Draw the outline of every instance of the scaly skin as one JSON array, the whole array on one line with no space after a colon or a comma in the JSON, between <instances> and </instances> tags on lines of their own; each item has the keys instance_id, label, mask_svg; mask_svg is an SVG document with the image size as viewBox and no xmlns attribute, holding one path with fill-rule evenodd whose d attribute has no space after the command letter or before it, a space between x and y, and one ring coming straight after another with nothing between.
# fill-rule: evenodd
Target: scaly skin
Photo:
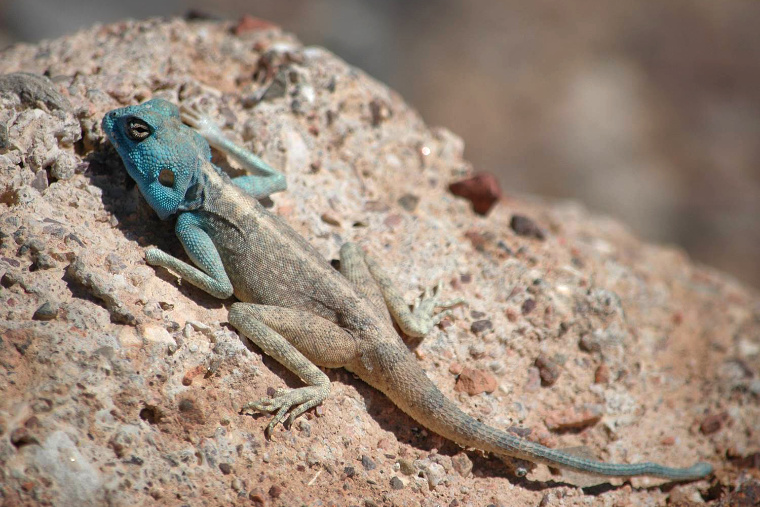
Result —
<instances>
[{"instance_id":1,"label":"scaly skin","mask_svg":"<svg viewBox=\"0 0 760 507\"><path fill-rule=\"evenodd\" d=\"M192 110L184 110L186 121L199 127L215 146L229 152L255 173L232 180L210 162L210 150L203 136L182 124L178 108L159 99L109 112L103 119L103 128L145 198L163 220L177 214L176 233L195 267L154 248L146 250L146 262L173 270L185 280L221 299L234 295L242 302L231 305L229 323L306 382L305 388L278 390L274 397L249 403L242 409L275 412L266 432L287 418L288 423L329 396L331 382L318 366L348 369L379 390L423 426L463 446L594 475L627 477L645 475L677 480L699 479L712 472L710 464L699 463L687 468L670 468L653 463L607 464L551 449L490 427L464 413L429 380L392 326L392 318L408 336L425 336L450 310L435 313L436 308L448 308L462 301L438 302L438 288L429 292L410 309L378 264L350 242L341 249L341 273L334 270L327 261L288 225L264 209L256 199L284 189L284 177L255 156L226 140L214 125Z\"/></svg>"}]
</instances>

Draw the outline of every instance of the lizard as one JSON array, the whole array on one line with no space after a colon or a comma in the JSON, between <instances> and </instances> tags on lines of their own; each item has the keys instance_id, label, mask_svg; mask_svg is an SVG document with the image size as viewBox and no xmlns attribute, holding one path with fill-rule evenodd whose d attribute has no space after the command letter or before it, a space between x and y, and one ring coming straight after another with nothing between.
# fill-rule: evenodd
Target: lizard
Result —
<instances>
[{"instance_id":1,"label":"lizard","mask_svg":"<svg viewBox=\"0 0 760 507\"><path fill-rule=\"evenodd\" d=\"M680 469L649 462L626 464L607 463L544 446L490 426L465 413L432 383L393 326L393 320L408 337L424 337L462 300L440 301L441 282L409 306L378 262L354 243L345 243L340 249L340 270L336 270L316 249L279 217L265 209L257 200L287 188L284 176L256 156L227 139L215 124L196 109L180 108L165 100L153 99L142 104L111 110L102 119L102 128L150 206L163 221L176 215L175 232L194 266L152 246L145 250L146 263L168 269L187 281L219 299L238 298L228 309L228 322L263 351L299 377L306 385L295 389L277 389L271 397L245 404L240 412L256 411L274 413L265 431L269 437L278 424L289 425L304 412L322 403L330 395L331 381L321 368L344 368L389 397L394 404L426 428L466 448L474 448L504 457L605 477L653 476L673 480L696 480L713 472L710 463L702 462ZM238 160L252 173L233 179L211 162L209 143ZM528 472L521 466L516 471L521 476Z\"/></svg>"}]
</instances>

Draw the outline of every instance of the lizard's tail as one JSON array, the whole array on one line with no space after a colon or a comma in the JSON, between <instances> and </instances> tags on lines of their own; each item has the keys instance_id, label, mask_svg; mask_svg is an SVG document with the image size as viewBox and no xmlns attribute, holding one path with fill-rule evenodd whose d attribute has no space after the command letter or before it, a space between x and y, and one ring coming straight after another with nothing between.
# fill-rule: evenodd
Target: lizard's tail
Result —
<instances>
[{"instance_id":1,"label":"lizard's tail","mask_svg":"<svg viewBox=\"0 0 760 507\"><path fill-rule=\"evenodd\" d=\"M393 378L377 386L403 410L423 426L465 447L472 447L499 455L505 455L558 468L568 469L592 475L626 477L646 475L674 480L692 480L702 478L712 472L712 466L704 461L687 468L672 468L649 462L633 464L612 464L589 459L546 447L484 424L463 412L430 381L411 354L406 351L404 359L397 356L389 372Z\"/></svg>"}]
</instances>

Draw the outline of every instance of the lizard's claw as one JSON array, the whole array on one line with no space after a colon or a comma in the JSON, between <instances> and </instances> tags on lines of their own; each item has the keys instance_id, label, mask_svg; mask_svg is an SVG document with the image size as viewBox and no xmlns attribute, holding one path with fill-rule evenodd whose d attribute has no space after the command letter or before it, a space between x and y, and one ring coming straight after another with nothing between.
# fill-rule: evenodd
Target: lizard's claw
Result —
<instances>
[{"instance_id":1,"label":"lizard's claw","mask_svg":"<svg viewBox=\"0 0 760 507\"><path fill-rule=\"evenodd\" d=\"M216 123L198 109L197 106L191 106L183 104L180 107L181 120L188 125L194 128L205 138L217 138L222 136L221 130Z\"/></svg>"},{"instance_id":2,"label":"lizard's claw","mask_svg":"<svg viewBox=\"0 0 760 507\"><path fill-rule=\"evenodd\" d=\"M262 399L248 403L241 408L241 413L251 410L270 413L276 412L265 431L266 435L270 438L275 427L287 417L284 426L289 427L295 419L306 411L322 403L328 397L330 389L329 385L318 385L292 389L281 388L276 390L274 397Z\"/></svg>"},{"instance_id":3,"label":"lizard's claw","mask_svg":"<svg viewBox=\"0 0 760 507\"><path fill-rule=\"evenodd\" d=\"M452 313L449 308L461 304L467 304L463 298L457 298L445 301L439 301L438 296L443 287L443 282L439 281L433 288L427 288L424 292L422 296L417 298L412 305L412 313L414 317L420 321L428 321L431 328L439 323L445 317ZM444 310L436 314L435 308L443 308Z\"/></svg>"}]
</instances>

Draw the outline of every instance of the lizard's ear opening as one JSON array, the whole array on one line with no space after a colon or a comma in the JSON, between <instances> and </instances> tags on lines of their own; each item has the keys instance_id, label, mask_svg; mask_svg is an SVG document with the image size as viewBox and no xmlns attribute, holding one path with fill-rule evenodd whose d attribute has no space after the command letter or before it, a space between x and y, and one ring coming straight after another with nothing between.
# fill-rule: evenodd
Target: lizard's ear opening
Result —
<instances>
[{"instance_id":1,"label":"lizard's ear opening","mask_svg":"<svg viewBox=\"0 0 760 507\"><path fill-rule=\"evenodd\" d=\"M174 186L175 181L175 177L174 173L169 169L165 168L160 171L158 177L158 181L162 186L170 188Z\"/></svg>"},{"instance_id":2,"label":"lizard's ear opening","mask_svg":"<svg viewBox=\"0 0 760 507\"><path fill-rule=\"evenodd\" d=\"M133 141L139 142L147 138L152 134L152 130L146 122L136 117L131 117L126 119L126 134L129 139Z\"/></svg>"}]
</instances>

